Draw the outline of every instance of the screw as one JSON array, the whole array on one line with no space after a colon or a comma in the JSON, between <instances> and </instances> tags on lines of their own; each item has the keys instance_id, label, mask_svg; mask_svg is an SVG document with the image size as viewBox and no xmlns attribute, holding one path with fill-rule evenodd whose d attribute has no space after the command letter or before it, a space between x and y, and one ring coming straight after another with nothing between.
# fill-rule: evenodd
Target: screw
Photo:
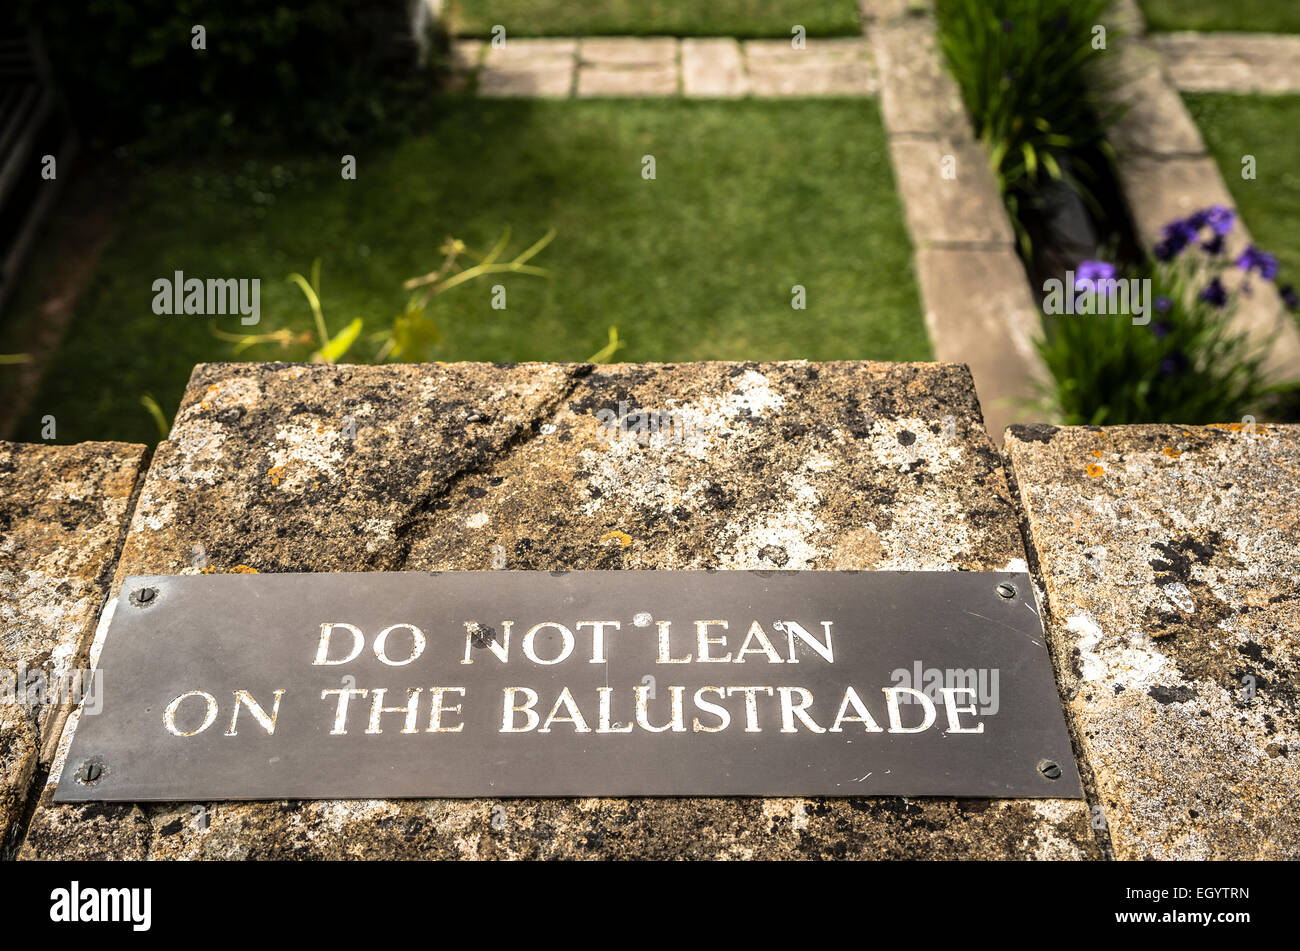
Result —
<instances>
[{"instance_id":1,"label":"screw","mask_svg":"<svg viewBox=\"0 0 1300 951\"><path fill-rule=\"evenodd\" d=\"M1056 762L1047 759L1039 760L1038 767L1038 772L1049 780L1056 780L1060 778L1062 774L1061 767Z\"/></svg>"},{"instance_id":2,"label":"screw","mask_svg":"<svg viewBox=\"0 0 1300 951\"><path fill-rule=\"evenodd\" d=\"M146 587L138 590L135 595L137 601L141 604L146 604L151 602L156 596L156 589Z\"/></svg>"},{"instance_id":3,"label":"screw","mask_svg":"<svg viewBox=\"0 0 1300 951\"><path fill-rule=\"evenodd\" d=\"M495 630L489 626L474 621L468 628L471 642L475 648L485 648L495 640Z\"/></svg>"},{"instance_id":4,"label":"screw","mask_svg":"<svg viewBox=\"0 0 1300 951\"><path fill-rule=\"evenodd\" d=\"M88 785L96 783L102 777L102 765L92 761L88 761L84 763L80 772L80 778L82 782Z\"/></svg>"},{"instance_id":5,"label":"screw","mask_svg":"<svg viewBox=\"0 0 1300 951\"><path fill-rule=\"evenodd\" d=\"M1004 599L1011 599L1017 596L1017 589L1011 583L1003 582L998 585L996 590L1000 597Z\"/></svg>"}]
</instances>

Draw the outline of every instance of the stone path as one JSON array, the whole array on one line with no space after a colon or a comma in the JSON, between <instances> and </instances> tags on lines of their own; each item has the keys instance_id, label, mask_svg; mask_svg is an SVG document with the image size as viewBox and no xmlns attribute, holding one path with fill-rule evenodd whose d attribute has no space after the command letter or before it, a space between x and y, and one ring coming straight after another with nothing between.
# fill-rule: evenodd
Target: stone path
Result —
<instances>
[{"instance_id":1,"label":"stone path","mask_svg":"<svg viewBox=\"0 0 1300 951\"><path fill-rule=\"evenodd\" d=\"M1121 4L1120 13L1126 23L1128 37L1117 44L1118 63L1115 71L1122 81L1111 95L1128 107L1109 136L1116 151L1116 170L1139 238L1150 250L1160 239L1164 224L1199 209L1215 205L1236 206L1214 158L1209 152L1169 73L1170 65L1158 48L1162 41L1154 37L1141 38L1141 19L1135 5ZM1282 303L1272 282L1260 282L1251 296L1242 299L1233 319L1234 327L1268 349L1267 369L1279 380L1300 377L1300 331ZM1234 257L1252 241L1246 222L1240 220L1227 241L1227 253Z\"/></svg>"},{"instance_id":2,"label":"stone path","mask_svg":"<svg viewBox=\"0 0 1300 951\"><path fill-rule=\"evenodd\" d=\"M878 85L869 43L861 38L809 39L803 49L793 49L790 40L738 40L730 38L679 39L672 37L609 37L603 38L511 39L498 49L483 40L456 40L453 45L453 67L462 85L476 77L478 95L495 98L540 97L544 98L655 97L685 96L693 98L874 96Z\"/></svg>"}]
</instances>

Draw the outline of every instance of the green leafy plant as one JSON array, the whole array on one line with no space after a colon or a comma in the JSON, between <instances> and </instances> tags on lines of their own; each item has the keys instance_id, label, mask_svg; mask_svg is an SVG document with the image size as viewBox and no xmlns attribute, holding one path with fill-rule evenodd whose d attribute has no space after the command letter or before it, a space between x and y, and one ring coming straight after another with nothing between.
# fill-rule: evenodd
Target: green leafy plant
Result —
<instances>
[{"instance_id":1,"label":"green leafy plant","mask_svg":"<svg viewBox=\"0 0 1300 951\"><path fill-rule=\"evenodd\" d=\"M1223 255L1224 238L1233 228L1233 212L1216 206L1165 226L1165 237L1156 247L1155 260L1130 276L1150 282L1145 323L1135 323L1130 314L1057 316L1051 319L1038 348L1054 380L1053 399L1065 424L1107 425L1157 422L1191 424L1233 421L1264 411L1270 400L1297 391L1297 383L1269 384L1262 366L1267 350L1231 328L1231 318L1243 295L1252 293L1252 280L1271 281L1276 275L1276 260L1252 246L1233 262ZM1117 276L1117 268L1104 262L1081 262L1076 287L1091 295L1098 294L1096 279L1109 280ZM1282 287L1282 297L1291 305L1295 293Z\"/></svg>"},{"instance_id":2,"label":"green leafy plant","mask_svg":"<svg viewBox=\"0 0 1300 951\"><path fill-rule=\"evenodd\" d=\"M608 363L615 353L623 347L623 343L619 337L617 326L610 326L608 343L584 362L591 363Z\"/></svg>"},{"instance_id":3,"label":"green leafy plant","mask_svg":"<svg viewBox=\"0 0 1300 951\"><path fill-rule=\"evenodd\" d=\"M161 440L167 440L170 430L165 415L157 401L151 393L146 393L141 397L140 402L151 418L156 426Z\"/></svg>"},{"instance_id":4,"label":"green leafy plant","mask_svg":"<svg viewBox=\"0 0 1300 951\"><path fill-rule=\"evenodd\" d=\"M216 337L234 343L233 352L239 354L258 344L276 344L282 349L317 344L308 357L311 362L335 364L346 356L354 362L427 362L433 358L444 339L437 321L427 312L437 295L491 274L520 274L547 278L550 271L529 263L556 237L553 229L512 259L501 260L510 241L509 227L489 251L482 255L469 249L462 240L449 236L439 250L444 259L436 270L404 281L403 289L412 292L389 328L363 336L364 324L361 318L355 318L336 333L330 333L321 299L321 260L314 260L310 279L296 272L289 275L287 280L299 287L307 301L313 318L313 331L298 331L288 328L261 334L239 334L210 329ZM615 326L610 328L609 343L587 362L606 362L622 345ZM357 347L358 340L370 343L370 356ZM462 265L462 257L475 262L469 266Z\"/></svg>"},{"instance_id":5,"label":"green leafy plant","mask_svg":"<svg viewBox=\"0 0 1300 951\"><path fill-rule=\"evenodd\" d=\"M1037 204L1043 184L1049 180L1065 182L1098 211L1093 190L1113 153L1104 136L1118 111L1102 97L1109 75L1099 67L1093 37L1111 0L936 0L939 43L955 77L979 138L984 144L1024 252L1030 252L1030 239L1020 220L1022 210Z\"/></svg>"}]
</instances>

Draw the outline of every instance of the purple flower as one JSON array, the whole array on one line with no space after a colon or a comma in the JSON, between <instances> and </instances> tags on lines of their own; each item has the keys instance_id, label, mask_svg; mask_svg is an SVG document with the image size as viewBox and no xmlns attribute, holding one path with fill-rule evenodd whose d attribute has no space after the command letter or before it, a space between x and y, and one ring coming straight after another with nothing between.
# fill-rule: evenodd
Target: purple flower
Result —
<instances>
[{"instance_id":1,"label":"purple flower","mask_svg":"<svg viewBox=\"0 0 1300 951\"><path fill-rule=\"evenodd\" d=\"M1300 300L1295 289L1291 284L1278 287L1279 294L1285 305L1289 310L1294 311L1300 306Z\"/></svg>"},{"instance_id":2,"label":"purple flower","mask_svg":"<svg viewBox=\"0 0 1300 951\"><path fill-rule=\"evenodd\" d=\"M1226 235L1231 231L1234 224L1235 214L1232 210L1220 205L1215 205L1203 212L1204 222L1212 227L1216 235L1221 237Z\"/></svg>"},{"instance_id":3,"label":"purple flower","mask_svg":"<svg viewBox=\"0 0 1300 951\"><path fill-rule=\"evenodd\" d=\"M1201 299L1206 301L1218 308L1224 307L1227 302L1227 294L1226 290L1218 277L1214 277L1205 287L1200 294Z\"/></svg>"},{"instance_id":4,"label":"purple flower","mask_svg":"<svg viewBox=\"0 0 1300 951\"><path fill-rule=\"evenodd\" d=\"M1160 260L1167 261L1176 256L1191 243L1199 240L1199 227L1190 219L1179 219L1166 224L1162 229L1163 240L1154 249L1156 257Z\"/></svg>"},{"instance_id":5,"label":"purple flower","mask_svg":"<svg viewBox=\"0 0 1300 951\"><path fill-rule=\"evenodd\" d=\"M1155 310L1160 313L1166 313L1172 308L1172 302L1170 298L1164 295L1157 295L1153 302Z\"/></svg>"},{"instance_id":6,"label":"purple flower","mask_svg":"<svg viewBox=\"0 0 1300 951\"><path fill-rule=\"evenodd\" d=\"M1256 269L1264 280L1271 280L1276 276L1278 269L1276 258L1270 253L1259 250L1252 244L1247 247L1237 259L1235 266L1248 273Z\"/></svg>"},{"instance_id":7,"label":"purple flower","mask_svg":"<svg viewBox=\"0 0 1300 951\"><path fill-rule=\"evenodd\" d=\"M1201 248L1208 253L1212 255L1217 255L1222 253L1224 245L1224 238L1222 234L1216 233L1213 236L1201 244Z\"/></svg>"},{"instance_id":8,"label":"purple flower","mask_svg":"<svg viewBox=\"0 0 1300 951\"><path fill-rule=\"evenodd\" d=\"M1076 290L1091 291L1096 290L1096 282L1113 280L1117 273L1114 265L1108 262L1093 260L1085 260L1078 265L1074 286Z\"/></svg>"},{"instance_id":9,"label":"purple flower","mask_svg":"<svg viewBox=\"0 0 1300 951\"><path fill-rule=\"evenodd\" d=\"M1151 332L1158 338L1164 338L1172 331L1173 326L1170 322L1164 321L1159 321L1150 325Z\"/></svg>"}]
</instances>

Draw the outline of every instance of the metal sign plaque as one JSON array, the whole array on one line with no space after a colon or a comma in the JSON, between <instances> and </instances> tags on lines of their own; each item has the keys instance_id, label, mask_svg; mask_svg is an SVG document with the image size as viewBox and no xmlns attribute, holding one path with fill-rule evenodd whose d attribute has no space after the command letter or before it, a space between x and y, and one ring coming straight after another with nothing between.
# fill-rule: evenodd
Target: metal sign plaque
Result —
<instances>
[{"instance_id":1,"label":"metal sign plaque","mask_svg":"<svg viewBox=\"0 0 1300 951\"><path fill-rule=\"evenodd\" d=\"M85 705L55 795L56 802L564 796L923 796L1080 798L1082 791L1028 575L972 572L492 571L488 572L158 576L129 578L115 604L100 656L101 698Z\"/></svg>"}]
</instances>

